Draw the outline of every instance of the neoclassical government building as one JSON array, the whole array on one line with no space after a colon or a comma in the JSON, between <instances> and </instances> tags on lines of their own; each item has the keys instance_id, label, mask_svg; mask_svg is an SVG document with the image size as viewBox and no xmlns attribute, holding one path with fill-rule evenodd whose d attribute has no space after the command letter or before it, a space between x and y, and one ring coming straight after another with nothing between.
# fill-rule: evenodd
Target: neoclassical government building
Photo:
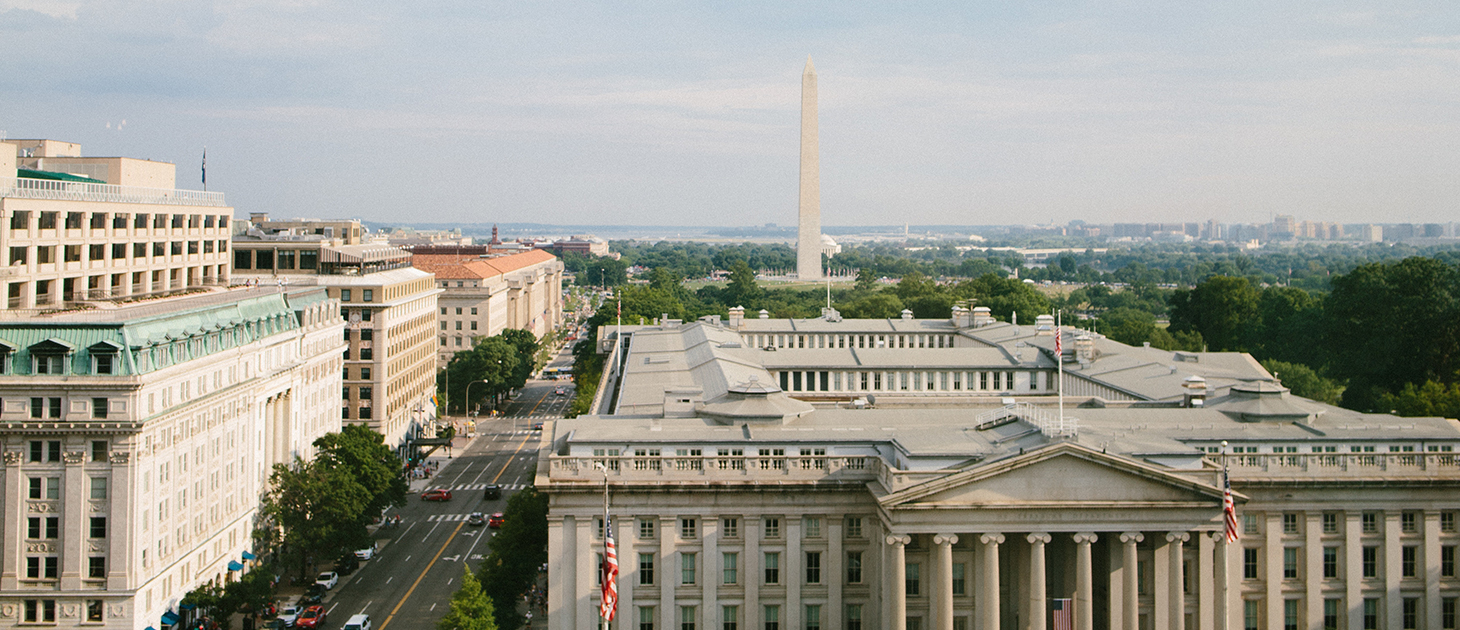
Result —
<instances>
[{"instance_id":1,"label":"neoclassical government building","mask_svg":"<svg viewBox=\"0 0 1460 630\"><path fill-rule=\"evenodd\" d=\"M1455 629L1460 471L1454 456L1460 430L1455 420L1363 414L1296 397L1247 354L1187 353L1124 345L1091 333L1065 328L1062 382L1052 322L998 323L985 310L956 308L949 319L843 320L833 311L811 320L731 317L600 330L600 350L612 357L592 414L552 423L544 430L536 485L549 494L549 623L554 630L597 627L604 485L608 485L620 567L617 628L637 630L920 630L1075 629ZM1241 538L1226 542L1222 468L1229 468Z\"/></svg>"}]
</instances>

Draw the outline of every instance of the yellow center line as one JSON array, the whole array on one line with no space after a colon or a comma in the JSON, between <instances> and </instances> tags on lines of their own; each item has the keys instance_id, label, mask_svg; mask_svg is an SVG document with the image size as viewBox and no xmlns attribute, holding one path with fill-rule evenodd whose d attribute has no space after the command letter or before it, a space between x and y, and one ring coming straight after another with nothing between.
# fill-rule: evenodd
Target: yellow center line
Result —
<instances>
[{"instance_id":1,"label":"yellow center line","mask_svg":"<svg viewBox=\"0 0 1460 630\"><path fill-rule=\"evenodd\" d=\"M510 466L515 457L532 437L532 434L524 437L522 443L515 449L513 453L504 464L502 468L499 472L493 479L492 483L495 484Z\"/></svg>"},{"instance_id":2,"label":"yellow center line","mask_svg":"<svg viewBox=\"0 0 1460 630\"><path fill-rule=\"evenodd\" d=\"M465 523L461 521L456 528L443 544L441 548L435 556L391 612L384 622L380 625L380 630L384 630L417 587L444 552L446 548Z\"/></svg>"}]
</instances>

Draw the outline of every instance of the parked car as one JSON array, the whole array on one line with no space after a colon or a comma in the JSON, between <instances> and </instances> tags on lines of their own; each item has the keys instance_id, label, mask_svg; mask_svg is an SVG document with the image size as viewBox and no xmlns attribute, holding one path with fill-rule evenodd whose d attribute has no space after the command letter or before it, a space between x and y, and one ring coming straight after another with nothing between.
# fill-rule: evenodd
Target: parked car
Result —
<instances>
[{"instance_id":1,"label":"parked car","mask_svg":"<svg viewBox=\"0 0 1460 630\"><path fill-rule=\"evenodd\" d=\"M372 559L378 550L377 544L373 542L369 547L354 551L354 556L360 560L368 560Z\"/></svg>"},{"instance_id":2,"label":"parked car","mask_svg":"<svg viewBox=\"0 0 1460 630\"><path fill-rule=\"evenodd\" d=\"M472 512L467 519L467 525L474 526L479 526L484 524L486 520L482 512Z\"/></svg>"},{"instance_id":3,"label":"parked car","mask_svg":"<svg viewBox=\"0 0 1460 630\"><path fill-rule=\"evenodd\" d=\"M322 628L326 620L326 609L321 605L315 605L307 608L300 614L295 624L301 628Z\"/></svg>"},{"instance_id":4,"label":"parked car","mask_svg":"<svg viewBox=\"0 0 1460 630\"><path fill-rule=\"evenodd\" d=\"M316 584L312 586L301 596L296 605L297 609L301 611L309 606L322 604L323 595L328 591L320 585Z\"/></svg>"},{"instance_id":5,"label":"parked car","mask_svg":"<svg viewBox=\"0 0 1460 630\"><path fill-rule=\"evenodd\" d=\"M327 590L335 587L338 582L338 573L332 572L323 572L318 575L315 583L322 586Z\"/></svg>"},{"instance_id":6,"label":"parked car","mask_svg":"<svg viewBox=\"0 0 1460 630\"><path fill-rule=\"evenodd\" d=\"M281 609L278 615L277 620L286 628L291 628L295 626L297 618L301 612L299 607L294 605L289 605Z\"/></svg>"},{"instance_id":7,"label":"parked car","mask_svg":"<svg viewBox=\"0 0 1460 630\"><path fill-rule=\"evenodd\" d=\"M497 485L493 484L492 485L488 485L484 488L483 497L484 500L496 500L501 498L501 487Z\"/></svg>"},{"instance_id":8,"label":"parked car","mask_svg":"<svg viewBox=\"0 0 1460 630\"><path fill-rule=\"evenodd\" d=\"M352 554L343 554L334 566L334 571L341 575L349 575L359 568L359 559Z\"/></svg>"},{"instance_id":9,"label":"parked car","mask_svg":"<svg viewBox=\"0 0 1460 630\"><path fill-rule=\"evenodd\" d=\"M499 512L491 515L487 521L487 526L491 528L499 528L504 524L505 518L504 513Z\"/></svg>"},{"instance_id":10,"label":"parked car","mask_svg":"<svg viewBox=\"0 0 1460 630\"><path fill-rule=\"evenodd\" d=\"M449 490L437 488L439 489L431 489L422 493L421 497L423 501L450 501L452 498L452 494Z\"/></svg>"}]
</instances>

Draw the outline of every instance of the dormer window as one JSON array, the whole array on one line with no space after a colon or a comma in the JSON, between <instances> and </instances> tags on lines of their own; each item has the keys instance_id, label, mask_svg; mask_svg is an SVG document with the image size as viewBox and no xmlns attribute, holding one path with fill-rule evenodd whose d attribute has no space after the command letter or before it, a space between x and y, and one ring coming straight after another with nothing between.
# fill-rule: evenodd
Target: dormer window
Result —
<instances>
[{"instance_id":1,"label":"dormer window","mask_svg":"<svg viewBox=\"0 0 1460 630\"><path fill-rule=\"evenodd\" d=\"M75 347L69 343L59 339L51 338L33 345L29 347L33 374L61 375L67 372L66 363Z\"/></svg>"},{"instance_id":2,"label":"dormer window","mask_svg":"<svg viewBox=\"0 0 1460 630\"><path fill-rule=\"evenodd\" d=\"M0 374L10 374L12 369L11 361L18 348L12 344L4 340L0 340Z\"/></svg>"},{"instance_id":3,"label":"dormer window","mask_svg":"<svg viewBox=\"0 0 1460 630\"><path fill-rule=\"evenodd\" d=\"M91 373L98 375L110 375L119 373L118 357L122 348L118 343L110 341L102 341L88 347L91 360Z\"/></svg>"}]
</instances>

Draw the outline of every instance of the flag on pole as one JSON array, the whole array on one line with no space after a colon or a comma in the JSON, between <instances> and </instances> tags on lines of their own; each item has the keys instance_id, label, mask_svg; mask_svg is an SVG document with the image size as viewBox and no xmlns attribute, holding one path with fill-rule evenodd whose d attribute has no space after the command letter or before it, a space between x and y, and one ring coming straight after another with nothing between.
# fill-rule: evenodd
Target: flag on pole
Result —
<instances>
[{"instance_id":1,"label":"flag on pole","mask_svg":"<svg viewBox=\"0 0 1460 630\"><path fill-rule=\"evenodd\" d=\"M1052 626L1054 630L1072 630L1072 612L1073 604L1071 599L1067 598L1052 600L1051 611Z\"/></svg>"},{"instance_id":2,"label":"flag on pole","mask_svg":"<svg viewBox=\"0 0 1460 630\"><path fill-rule=\"evenodd\" d=\"M1062 332L1060 326L1057 324L1054 330L1055 342L1055 353L1057 358L1062 355Z\"/></svg>"},{"instance_id":3,"label":"flag on pole","mask_svg":"<svg viewBox=\"0 0 1460 630\"><path fill-rule=\"evenodd\" d=\"M605 553L604 553L600 614L605 621L611 622L615 616L618 591L617 593L616 579L619 570L613 534L613 527L610 519L606 512L604 522Z\"/></svg>"},{"instance_id":4,"label":"flag on pole","mask_svg":"<svg viewBox=\"0 0 1460 630\"><path fill-rule=\"evenodd\" d=\"M203 151L201 169L201 180L205 190L206 190L206 148L204 148Z\"/></svg>"},{"instance_id":5,"label":"flag on pole","mask_svg":"<svg viewBox=\"0 0 1460 630\"><path fill-rule=\"evenodd\" d=\"M1223 472L1224 490L1223 499L1223 508L1225 524L1225 537L1228 543L1235 543L1239 538L1237 518L1235 512L1235 507L1230 485L1230 475L1225 469Z\"/></svg>"}]
</instances>

